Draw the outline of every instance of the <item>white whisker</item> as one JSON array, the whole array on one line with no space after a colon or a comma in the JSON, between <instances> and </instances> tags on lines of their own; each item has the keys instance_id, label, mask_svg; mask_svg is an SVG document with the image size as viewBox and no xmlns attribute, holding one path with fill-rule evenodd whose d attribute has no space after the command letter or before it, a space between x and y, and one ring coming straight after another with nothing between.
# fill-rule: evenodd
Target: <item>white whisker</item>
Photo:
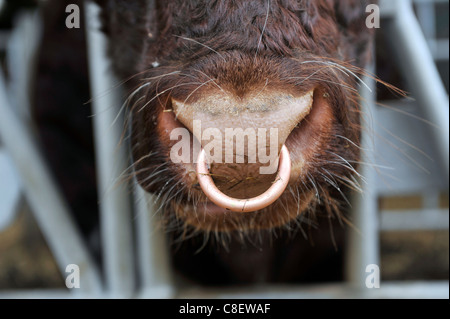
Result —
<instances>
[{"instance_id":1,"label":"white whisker","mask_svg":"<svg viewBox=\"0 0 450 319\"><path fill-rule=\"evenodd\" d=\"M196 43L202 46L207 48L217 54L226 62L226 60L223 55L218 52L210 47L193 39L181 36L175 35L173 36L189 41Z\"/></svg>"},{"instance_id":2,"label":"white whisker","mask_svg":"<svg viewBox=\"0 0 450 319\"><path fill-rule=\"evenodd\" d=\"M254 56L254 60L255 62L258 53L259 47L262 41L263 35L264 34L268 19L270 10L270 0L268 0L267 3L267 11L264 25L260 36L256 50L255 57Z\"/></svg>"}]
</instances>

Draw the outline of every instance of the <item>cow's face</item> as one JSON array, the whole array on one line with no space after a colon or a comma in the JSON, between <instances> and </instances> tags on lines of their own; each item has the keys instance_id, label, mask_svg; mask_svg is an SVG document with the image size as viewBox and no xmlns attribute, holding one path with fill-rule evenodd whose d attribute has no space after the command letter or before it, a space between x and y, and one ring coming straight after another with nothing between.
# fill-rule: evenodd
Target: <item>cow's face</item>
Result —
<instances>
[{"instance_id":1,"label":"cow's face","mask_svg":"<svg viewBox=\"0 0 450 319\"><path fill-rule=\"evenodd\" d=\"M342 198L333 198L330 193L340 193L343 186L357 187L353 179L359 155L359 104L357 91L363 65L367 62L371 36L365 25L365 1L289 1L261 0L257 1L157 1L150 5L142 1L102 1L105 27L112 40L110 49L117 72L123 77L132 77L129 102L131 137L135 176L144 190L154 193L161 203L161 212L167 217L168 227L179 227L180 223L208 231L266 229L281 226L293 221L320 202L332 211L337 209ZM197 162L200 149L205 150L205 172L198 172ZM287 173L286 183L277 194L268 192L279 182L281 175ZM249 212L244 206L257 196L267 196ZM229 206L218 204L215 191L229 198ZM284 161L278 160L281 149L287 149ZM208 182L200 183L203 175L210 177ZM290 169L280 167L284 162Z\"/></svg>"}]
</instances>

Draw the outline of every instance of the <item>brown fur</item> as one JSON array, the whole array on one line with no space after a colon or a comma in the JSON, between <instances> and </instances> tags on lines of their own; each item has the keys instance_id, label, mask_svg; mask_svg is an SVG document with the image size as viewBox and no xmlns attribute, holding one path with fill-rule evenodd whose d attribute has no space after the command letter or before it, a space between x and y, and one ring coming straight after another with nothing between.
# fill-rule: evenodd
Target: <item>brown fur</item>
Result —
<instances>
[{"instance_id":1,"label":"brown fur","mask_svg":"<svg viewBox=\"0 0 450 319\"><path fill-rule=\"evenodd\" d=\"M309 150L307 168L296 184L274 205L256 215L244 215L231 214L224 220L196 222L196 213L188 213L184 220L203 230L264 229L284 225L311 206L313 198L319 200L337 179L348 179L352 172L341 159L351 162L358 161L359 125L358 94L348 88L355 88L357 79L344 72L362 73L359 67L367 63L370 50L371 33L365 26L365 2L353 1L156 1L156 10L146 11L143 5L136 2L104 1L105 30L112 39L110 49L116 71L124 78L133 77L128 83L131 89L148 84L131 102L133 154L136 162L135 173L144 189L169 198L175 194L176 207L203 195L186 178L183 168L169 162L168 154L173 143L158 128L159 113L170 109L170 96L182 101L188 97L191 102L219 87L225 87L239 97L265 86L272 90L284 89L300 92L317 87L323 96L327 96L328 120L306 132L315 146ZM183 218L182 214L173 214L173 207L164 210L169 219ZM159 168L164 168L164 178L153 175ZM215 81L198 89L199 85L212 77ZM155 60L161 65L157 69L150 66ZM295 140L290 143L296 149L300 148ZM296 207L298 202L302 203L300 212ZM276 214L280 210L285 210L288 214ZM346 137L351 143L335 136ZM134 102L144 94L145 98ZM154 151L155 156L146 156ZM179 181L185 181L184 187Z\"/></svg>"},{"instance_id":2,"label":"brown fur","mask_svg":"<svg viewBox=\"0 0 450 319\"><path fill-rule=\"evenodd\" d=\"M345 204L346 188L359 188L353 177L359 157L359 114L358 77L364 73L362 69L369 61L372 33L365 25L365 9L369 1L352 0L340 1L336 0L184 1L155 1L152 8L143 1L100 0L104 30L110 38L109 50L116 73L125 80L131 95L128 101L131 124L131 141L134 160L134 175L145 190L154 193L162 201L161 212L166 218L166 227L183 241L201 231L207 238L212 231L226 246L225 238L246 233L251 237L251 231L280 228L302 230L304 224L309 229L316 227L317 219L323 218L340 222L346 218L338 213ZM285 192L276 203L254 214L227 214L219 218L198 215L191 203L205 198L198 186L194 174L181 165L171 163L169 156L170 148L175 142L169 140L161 120L161 114L171 110L170 98L193 101L221 87L241 97L255 90L266 88L273 91L281 90L300 93L315 88L315 101L321 105L320 117L310 114L286 142L294 159L299 153L306 154L306 164L297 180L292 181ZM200 242L191 246L201 250L204 243ZM182 254L175 258L183 263ZM210 79L214 81L200 87Z\"/></svg>"}]
</instances>

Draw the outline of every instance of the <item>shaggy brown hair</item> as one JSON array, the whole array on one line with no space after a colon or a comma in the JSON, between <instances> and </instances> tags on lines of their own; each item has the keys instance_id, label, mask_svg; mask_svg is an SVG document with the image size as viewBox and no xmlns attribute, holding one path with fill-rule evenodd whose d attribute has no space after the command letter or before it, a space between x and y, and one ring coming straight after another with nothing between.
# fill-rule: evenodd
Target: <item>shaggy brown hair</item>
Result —
<instances>
[{"instance_id":1,"label":"shaggy brown hair","mask_svg":"<svg viewBox=\"0 0 450 319\"><path fill-rule=\"evenodd\" d=\"M361 80L362 68L369 61L372 32L365 25L365 9L369 1L352 0L342 1L319 0L313 1L266 0L254 1L132 1L99 1L104 9L102 14L104 29L111 39L109 49L115 71L127 81L131 93L128 103L132 121L132 146L135 165L133 173L145 190L155 193L162 201L161 210L167 218L167 228L177 229L186 224L198 229L219 233L230 230L268 229L285 225L302 218L308 220L321 211L316 205L324 206L327 215L339 211L342 201L346 201L344 185L354 189L360 188L354 178L356 164L359 158L359 102L357 89ZM292 181L284 194L275 204L254 214L230 214L220 220L198 215L195 211L187 212L181 208L204 197L198 187L179 165L169 162L170 147L177 141L170 141L159 118L163 112L171 109L170 98L192 102L213 91L224 87L237 96L244 96L249 92L266 87L271 90L280 90L301 93L315 88L315 101L323 101L325 105L321 122L305 120L306 124L297 129L296 136L286 142L294 159L296 151L307 155L306 165L297 181ZM304 143L309 143L312 147L304 148Z\"/></svg>"}]
</instances>

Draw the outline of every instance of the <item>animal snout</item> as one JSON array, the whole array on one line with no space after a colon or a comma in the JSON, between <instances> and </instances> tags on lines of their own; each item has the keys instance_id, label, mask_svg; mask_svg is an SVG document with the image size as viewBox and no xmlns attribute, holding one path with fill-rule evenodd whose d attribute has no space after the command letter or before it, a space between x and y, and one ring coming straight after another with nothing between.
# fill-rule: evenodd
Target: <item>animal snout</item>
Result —
<instances>
[{"instance_id":1,"label":"animal snout","mask_svg":"<svg viewBox=\"0 0 450 319\"><path fill-rule=\"evenodd\" d=\"M133 163L133 175L144 190L154 195L167 228L222 233L271 229L287 226L326 210L328 216L335 212L338 217L348 190L360 190L356 171L360 155L361 112L358 88L363 83L364 67L370 59L372 32L366 26L366 5L372 1L158 1L156 5L146 5L144 0L128 6L123 1L97 1L105 5L102 13L103 29L110 38L109 49L113 69L123 79L129 94L122 110L127 110L127 127Z\"/></svg>"},{"instance_id":2,"label":"animal snout","mask_svg":"<svg viewBox=\"0 0 450 319\"><path fill-rule=\"evenodd\" d=\"M133 138L135 165L138 180L145 190L153 192L173 209L177 218L202 229L229 230L238 227L251 228L271 228L291 220L308 207L319 190L315 180L322 169L330 173L330 162L322 159L335 150L334 135L346 136L345 129L352 127L345 123L351 117L342 117L342 124L336 125L340 110L335 104L345 100L341 91L330 84L338 81L331 76L336 74L332 68L319 69L322 77L310 76L319 73L312 63L303 63L291 58L275 57L258 57L230 51L201 58L175 71L170 67L163 66L156 68L148 80L154 80L147 86L141 86L141 90L147 89L145 96L137 101L133 109ZM292 207L287 214L282 214L287 208ZM341 151L352 151L348 148Z\"/></svg>"},{"instance_id":3,"label":"animal snout","mask_svg":"<svg viewBox=\"0 0 450 319\"><path fill-rule=\"evenodd\" d=\"M202 190L209 199L222 207L237 211L252 211L266 207L275 201L282 193L290 177L290 156L285 144L292 131L299 126L311 110L313 103L313 91L294 94L287 92L268 90L263 88L250 91L243 96L236 96L222 89L202 96L194 102L172 99L173 116L187 128L197 144L197 152L193 152L193 159L199 162L198 151L203 150L208 170L197 174ZM251 198L259 197L258 204L251 206ZM283 145L286 149L283 157L279 156ZM278 191L271 191L279 185Z\"/></svg>"}]
</instances>

